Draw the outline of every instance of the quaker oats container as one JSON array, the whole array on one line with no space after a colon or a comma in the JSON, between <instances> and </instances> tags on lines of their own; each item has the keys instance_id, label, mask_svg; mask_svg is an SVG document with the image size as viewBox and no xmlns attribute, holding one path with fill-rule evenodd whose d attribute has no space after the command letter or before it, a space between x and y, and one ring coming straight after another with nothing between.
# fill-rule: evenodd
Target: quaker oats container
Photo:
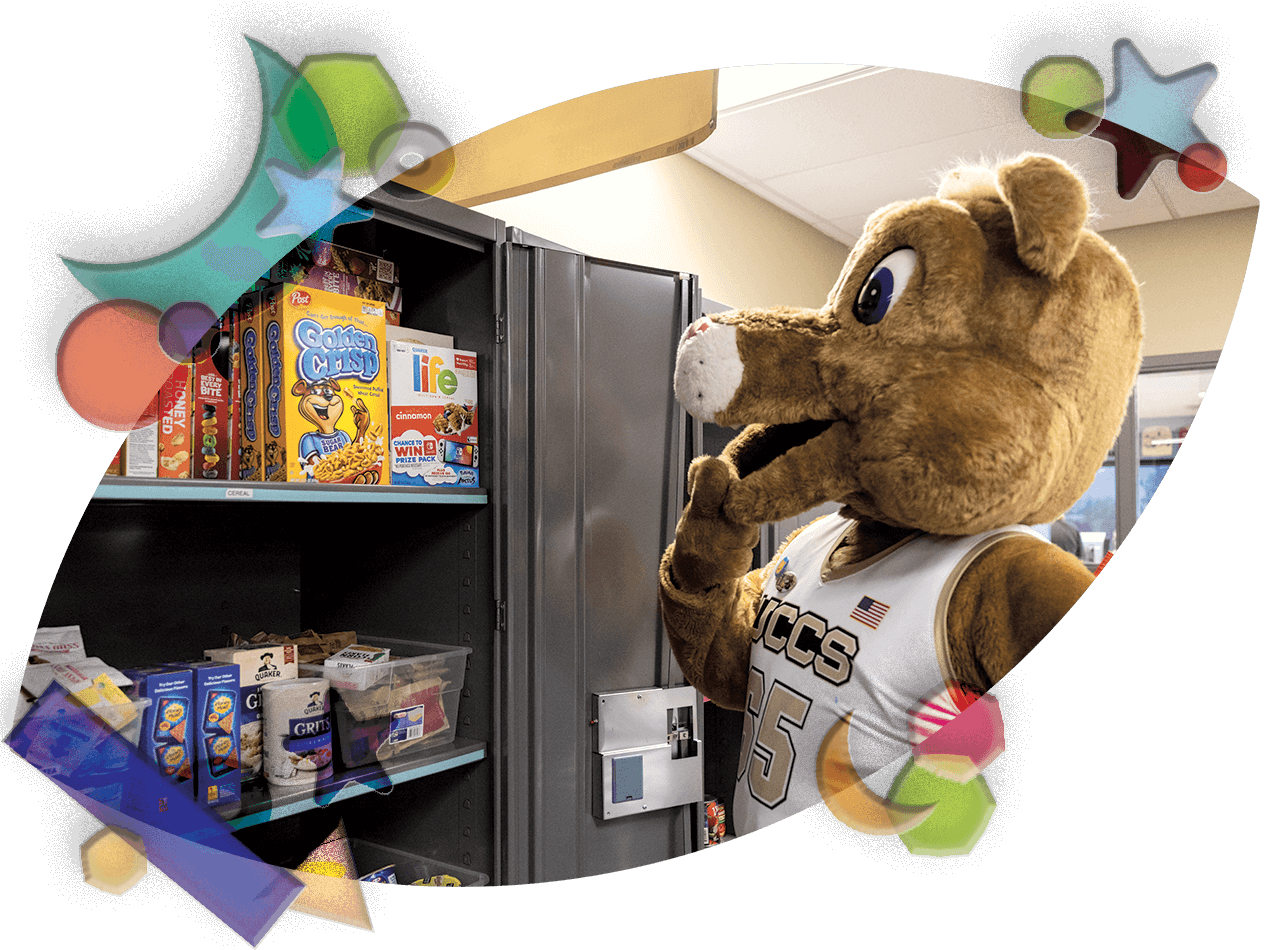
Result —
<instances>
[{"instance_id":1,"label":"quaker oats container","mask_svg":"<svg viewBox=\"0 0 1269 950\"><path fill-rule=\"evenodd\" d=\"M333 773L329 681L323 678L301 678L267 683L261 689L263 708L263 771L269 785L290 787L307 785L330 778Z\"/></svg>"}]
</instances>

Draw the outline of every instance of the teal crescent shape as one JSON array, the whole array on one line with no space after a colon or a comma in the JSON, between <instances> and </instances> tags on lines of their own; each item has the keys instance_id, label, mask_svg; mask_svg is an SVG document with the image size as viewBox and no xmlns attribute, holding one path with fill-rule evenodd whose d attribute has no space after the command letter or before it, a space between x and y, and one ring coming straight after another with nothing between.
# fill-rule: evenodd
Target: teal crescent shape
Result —
<instances>
[{"instance_id":1,"label":"teal crescent shape","mask_svg":"<svg viewBox=\"0 0 1269 950\"><path fill-rule=\"evenodd\" d=\"M243 279L240 269L209 267L204 246L232 249L249 260L255 251L268 263L277 262L302 239L292 234L260 239L254 228L277 204L280 196L265 171L266 162L278 162L307 171L315 162L306 155L296 155L286 143L296 138L294 128L284 135L274 119L275 104L284 93L293 95L297 81L305 82L294 68L268 47L246 36L258 70L263 103L261 133L253 163L239 192L212 225L182 246L152 258L135 262L103 264L62 259L75 278L100 300L133 299L148 303L163 313L176 302L200 301L219 314L227 310L260 274ZM310 109L304 119L330 128L330 121L315 94L308 99Z\"/></svg>"}]
</instances>

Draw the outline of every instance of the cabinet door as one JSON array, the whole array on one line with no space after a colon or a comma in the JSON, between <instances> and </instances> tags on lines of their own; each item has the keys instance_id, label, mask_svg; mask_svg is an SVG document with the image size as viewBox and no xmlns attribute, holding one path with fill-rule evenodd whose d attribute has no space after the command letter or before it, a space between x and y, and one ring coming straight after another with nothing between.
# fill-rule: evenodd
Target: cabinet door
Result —
<instances>
[{"instance_id":1,"label":"cabinet door","mask_svg":"<svg viewBox=\"0 0 1269 950\"><path fill-rule=\"evenodd\" d=\"M690 849L690 808L675 808L604 822L591 817L593 769L590 705L592 693L683 683L661 628L657 605L657 567L679 514L684 473L684 415L672 396L672 373L678 341L697 304L695 277L594 259L564 249L513 242L509 258L507 510L508 709L507 880L516 884L605 873L669 858Z\"/></svg>"}]
</instances>

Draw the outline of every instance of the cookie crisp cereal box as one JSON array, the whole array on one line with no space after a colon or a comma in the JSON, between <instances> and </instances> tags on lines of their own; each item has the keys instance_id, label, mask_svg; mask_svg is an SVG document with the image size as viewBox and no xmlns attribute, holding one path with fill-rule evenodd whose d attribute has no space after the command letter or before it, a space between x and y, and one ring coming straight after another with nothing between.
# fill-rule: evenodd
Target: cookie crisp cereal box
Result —
<instances>
[{"instance_id":1,"label":"cookie crisp cereal box","mask_svg":"<svg viewBox=\"0 0 1269 950\"><path fill-rule=\"evenodd\" d=\"M387 429L388 401L387 372L383 357L385 350L385 311L382 303L289 284L266 290L264 335L267 367L265 406L265 479L376 484L385 480L383 473L383 436Z\"/></svg>"},{"instance_id":2,"label":"cookie crisp cereal box","mask_svg":"<svg viewBox=\"0 0 1269 950\"><path fill-rule=\"evenodd\" d=\"M389 346L389 364L391 435L389 450L392 485L479 487L479 470L477 407L477 360L476 353L396 339Z\"/></svg>"}]
</instances>

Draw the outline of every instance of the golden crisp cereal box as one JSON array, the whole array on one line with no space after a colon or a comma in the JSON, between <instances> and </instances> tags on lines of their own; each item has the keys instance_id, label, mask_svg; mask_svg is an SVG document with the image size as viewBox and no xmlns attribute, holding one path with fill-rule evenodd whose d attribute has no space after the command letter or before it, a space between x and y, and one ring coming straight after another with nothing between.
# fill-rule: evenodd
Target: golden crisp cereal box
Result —
<instances>
[{"instance_id":1,"label":"golden crisp cereal box","mask_svg":"<svg viewBox=\"0 0 1269 950\"><path fill-rule=\"evenodd\" d=\"M235 330L237 367L235 412L235 423L238 430L236 478L243 480L263 480L263 469L262 356L264 349L261 343L261 293L253 290L240 298Z\"/></svg>"},{"instance_id":2,"label":"golden crisp cereal box","mask_svg":"<svg viewBox=\"0 0 1269 950\"><path fill-rule=\"evenodd\" d=\"M385 359L385 311L382 303L289 284L266 290L265 337L268 370L265 405L265 479L373 484L384 482L383 449L388 411L387 374ZM274 465L285 474L272 474Z\"/></svg>"},{"instance_id":3,"label":"golden crisp cereal box","mask_svg":"<svg viewBox=\"0 0 1269 950\"><path fill-rule=\"evenodd\" d=\"M191 387L192 380L191 365L187 362L180 363L162 386L159 393L158 440L158 477L188 478L190 474L190 458L194 447L190 423Z\"/></svg>"}]
</instances>

